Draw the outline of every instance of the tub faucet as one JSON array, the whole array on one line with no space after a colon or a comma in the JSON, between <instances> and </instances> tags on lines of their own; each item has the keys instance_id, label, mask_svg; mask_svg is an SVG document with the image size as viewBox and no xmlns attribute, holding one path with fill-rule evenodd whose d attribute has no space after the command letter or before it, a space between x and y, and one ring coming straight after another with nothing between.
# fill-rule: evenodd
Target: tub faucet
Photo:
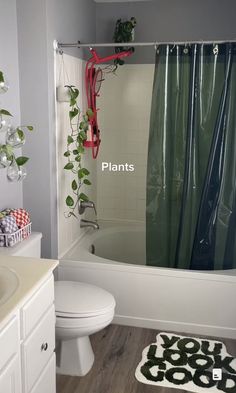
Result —
<instances>
[{"instance_id":1,"label":"tub faucet","mask_svg":"<svg viewBox=\"0 0 236 393\"><path fill-rule=\"evenodd\" d=\"M91 221L83 219L81 219L80 222L80 228L91 227L94 229L99 229L99 224L95 221Z\"/></svg>"},{"instance_id":2,"label":"tub faucet","mask_svg":"<svg viewBox=\"0 0 236 393\"><path fill-rule=\"evenodd\" d=\"M97 214L95 204L94 202L90 201L82 201L80 200L79 204L79 208L78 210L80 215L82 215L85 211L86 208L93 208L96 216Z\"/></svg>"}]
</instances>

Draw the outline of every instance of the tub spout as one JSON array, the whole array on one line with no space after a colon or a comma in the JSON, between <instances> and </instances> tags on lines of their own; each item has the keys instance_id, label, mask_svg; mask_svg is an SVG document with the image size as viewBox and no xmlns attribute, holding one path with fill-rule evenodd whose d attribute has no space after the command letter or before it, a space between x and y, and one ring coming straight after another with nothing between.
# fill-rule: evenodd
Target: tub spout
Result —
<instances>
[{"instance_id":1,"label":"tub spout","mask_svg":"<svg viewBox=\"0 0 236 393\"><path fill-rule=\"evenodd\" d=\"M80 222L80 228L91 227L94 229L99 229L99 224L97 222L93 221L85 220L86 219L81 219Z\"/></svg>"}]
</instances>

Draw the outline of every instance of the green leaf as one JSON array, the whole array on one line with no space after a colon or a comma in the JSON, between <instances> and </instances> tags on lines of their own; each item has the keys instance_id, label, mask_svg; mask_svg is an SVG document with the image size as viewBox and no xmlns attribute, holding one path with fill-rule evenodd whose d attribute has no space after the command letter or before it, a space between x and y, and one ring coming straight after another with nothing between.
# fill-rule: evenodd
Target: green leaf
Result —
<instances>
[{"instance_id":1,"label":"green leaf","mask_svg":"<svg viewBox=\"0 0 236 393\"><path fill-rule=\"evenodd\" d=\"M73 152L74 155L78 155L78 150L76 149L74 149Z\"/></svg>"},{"instance_id":2,"label":"green leaf","mask_svg":"<svg viewBox=\"0 0 236 393\"><path fill-rule=\"evenodd\" d=\"M67 138L67 143L68 145L74 142L74 140L69 134Z\"/></svg>"},{"instance_id":3,"label":"green leaf","mask_svg":"<svg viewBox=\"0 0 236 393\"><path fill-rule=\"evenodd\" d=\"M87 135L85 131L80 131L79 136L82 141L86 140L87 139Z\"/></svg>"},{"instance_id":4,"label":"green leaf","mask_svg":"<svg viewBox=\"0 0 236 393\"><path fill-rule=\"evenodd\" d=\"M85 124L85 122L81 121L83 122L80 122L79 128L82 130L84 128Z\"/></svg>"},{"instance_id":5,"label":"green leaf","mask_svg":"<svg viewBox=\"0 0 236 393\"><path fill-rule=\"evenodd\" d=\"M90 172L85 168L80 169L83 171L84 175L86 175L86 176L90 174Z\"/></svg>"},{"instance_id":6,"label":"green leaf","mask_svg":"<svg viewBox=\"0 0 236 393\"><path fill-rule=\"evenodd\" d=\"M79 154L80 153L84 153L85 150L83 146L79 146L78 149Z\"/></svg>"},{"instance_id":7,"label":"green leaf","mask_svg":"<svg viewBox=\"0 0 236 393\"><path fill-rule=\"evenodd\" d=\"M73 96L76 100L79 95L79 90L76 88L74 88L73 91Z\"/></svg>"},{"instance_id":8,"label":"green leaf","mask_svg":"<svg viewBox=\"0 0 236 393\"><path fill-rule=\"evenodd\" d=\"M78 197L79 199L84 201L88 201L89 199L87 195L83 193L80 193Z\"/></svg>"},{"instance_id":9,"label":"green leaf","mask_svg":"<svg viewBox=\"0 0 236 393\"><path fill-rule=\"evenodd\" d=\"M79 155L78 154L75 158L76 163L77 162L80 162L81 160L81 156Z\"/></svg>"},{"instance_id":10,"label":"green leaf","mask_svg":"<svg viewBox=\"0 0 236 393\"><path fill-rule=\"evenodd\" d=\"M89 118L89 119L93 117L94 115L94 113L91 108L88 108L86 112L86 113Z\"/></svg>"},{"instance_id":11,"label":"green leaf","mask_svg":"<svg viewBox=\"0 0 236 393\"><path fill-rule=\"evenodd\" d=\"M67 163L64 167L64 169L69 170L70 170L74 168L74 164L70 162L71 163Z\"/></svg>"},{"instance_id":12,"label":"green leaf","mask_svg":"<svg viewBox=\"0 0 236 393\"><path fill-rule=\"evenodd\" d=\"M88 115L84 115L83 118L86 123L87 123L89 119Z\"/></svg>"},{"instance_id":13,"label":"green leaf","mask_svg":"<svg viewBox=\"0 0 236 393\"><path fill-rule=\"evenodd\" d=\"M72 207L74 205L74 201L72 197L69 195L68 195L66 199L66 204L68 207Z\"/></svg>"},{"instance_id":14,"label":"green leaf","mask_svg":"<svg viewBox=\"0 0 236 393\"><path fill-rule=\"evenodd\" d=\"M71 97L71 99L75 99L76 100L79 94L79 90L73 86L65 86L69 88L69 92Z\"/></svg>"},{"instance_id":15,"label":"green leaf","mask_svg":"<svg viewBox=\"0 0 236 393\"><path fill-rule=\"evenodd\" d=\"M64 154L65 157L69 157L71 153L69 152L71 151L66 151Z\"/></svg>"},{"instance_id":16,"label":"green leaf","mask_svg":"<svg viewBox=\"0 0 236 393\"><path fill-rule=\"evenodd\" d=\"M84 176L83 170L81 169L78 170L78 175L79 179L82 179Z\"/></svg>"},{"instance_id":17,"label":"green leaf","mask_svg":"<svg viewBox=\"0 0 236 393\"><path fill-rule=\"evenodd\" d=\"M1 109L0 111L0 115L12 116L12 114L8 111L4 109Z\"/></svg>"},{"instance_id":18,"label":"green leaf","mask_svg":"<svg viewBox=\"0 0 236 393\"><path fill-rule=\"evenodd\" d=\"M0 71L0 83L3 82L4 82L4 76L2 71Z\"/></svg>"},{"instance_id":19,"label":"green leaf","mask_svg":"<svg viewBox=\"0 0 236 393\"><path fill-rule=\"evenodd\" d=\"M74 179L72 182L72 185L71 186L74 191L77 190L78 186L77 187L77 183Z\"/></svg>"},{"instance_id":20,"label":"green leaf","mask_svg":"<svg viewBox=\"0 0 236 393\"><path fill-rule=\"evenodd\" d=\"M29 159L28 157L22 156L17 158L16 157L16 162L18 166L23 166Z\"/></svg>"},{"instance_id":21,"label":"green leaf","mask_svg":"<svg viewBox=\"0 0 236 393\"><path fill-rule=\"evenodd\" d=\"M87 185L91 185L91 183L88 179L84 179L83 183Z\"/></svg>"},{"instance_id":22,"label":"green leaf","mask_svg":"<svg viewBox=\"0 0 236 393\"><path fill-rule=\"evenodd\" d=\"M76 99L72 98L70 100L70 106L74 106L76 103Z\"/></svg>"},{"instance_id":23,"label":"green leaf","mask_svg":"<svg viewBox=\"0 0 236 393\"><path fill-rule=\"evenodd\" d=\"M11 159L13 152L13 147L11 145L7 144L2 146L4 146L4 149L9 159L10 157Z\"/></svg>"},{"instance_id":24,"label":"green leaf","mask_svg":"<svg viewBox=\"0 0 236 393\"><path fill-rule=\"evenodd\" d=\"M23 131L19 128L17 128L17 133L19 137L21 140L22 142L25 138L25 135Z\"/></svg>"},{"instance_id":25,"label":"green leaf","mask_svg":"<svg viewBox=\"0 0 236 393\"><path fill-rule=\"evenodd\" d=\"M71 120L78 115L79 111L77 108L72 109L74 110L69 111L69 115L70 119Z\"/></svg>"},{"instance_id":26,"label":"green leaf","mask_svg":"<svg viewBox=\"0 0 236 393\"><path fill-rule=\"evenodd\" d=\"M29 131L33 131L34 129L34 127L32 126L26 126L26 127Z\"/></svg>"}]
</instances>

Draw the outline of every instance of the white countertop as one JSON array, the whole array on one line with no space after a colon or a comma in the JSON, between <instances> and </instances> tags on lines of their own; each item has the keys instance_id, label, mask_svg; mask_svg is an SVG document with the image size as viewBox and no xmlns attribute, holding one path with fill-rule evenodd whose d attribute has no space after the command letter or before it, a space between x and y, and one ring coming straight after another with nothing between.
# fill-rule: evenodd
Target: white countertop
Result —
<instances>
[{"instance_id":1,"label":"white countertop","mask_svg":"<svg viewBox=\"0 0 236 393\"><path fill-rule=\"evenodd\" d=\"M21 305L23 305L29 295L39 288L42 283L52 272L58 264L58 260L45 259L31 258L27 257L9 256L0 256L0 266L6 267L12 271L17 275L19 282L18 286L16 290L8 300L0 306L0 327L5 324Z\"/></svg>"}]
</instances>

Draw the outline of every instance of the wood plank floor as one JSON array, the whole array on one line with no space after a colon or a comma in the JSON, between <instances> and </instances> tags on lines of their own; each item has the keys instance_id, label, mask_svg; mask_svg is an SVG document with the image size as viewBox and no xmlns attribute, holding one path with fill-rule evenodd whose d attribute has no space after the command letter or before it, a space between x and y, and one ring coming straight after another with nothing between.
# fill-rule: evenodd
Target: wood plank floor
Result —
<instances>
[{"instance_id":1,"label":"wood plank floor","mask_svg":"<svg viewBox=\"0 0 236 393\"><path fill-rule=\"evenodd\" d=\"M57 393L186 393L186 391L177 389L171 389L143 384L137 381L134 374L137 366L141 359L142 350L151 343L155 341L158 331L150 329L113 325L111 325L102 331L92 336L91 340L95 355L95 360L92 370L84 377L74 377L57 375ZM236 356L236 340L222 339L220 340L225 343L227 350L232 356Z\"/></svg>"}]
</instances>

